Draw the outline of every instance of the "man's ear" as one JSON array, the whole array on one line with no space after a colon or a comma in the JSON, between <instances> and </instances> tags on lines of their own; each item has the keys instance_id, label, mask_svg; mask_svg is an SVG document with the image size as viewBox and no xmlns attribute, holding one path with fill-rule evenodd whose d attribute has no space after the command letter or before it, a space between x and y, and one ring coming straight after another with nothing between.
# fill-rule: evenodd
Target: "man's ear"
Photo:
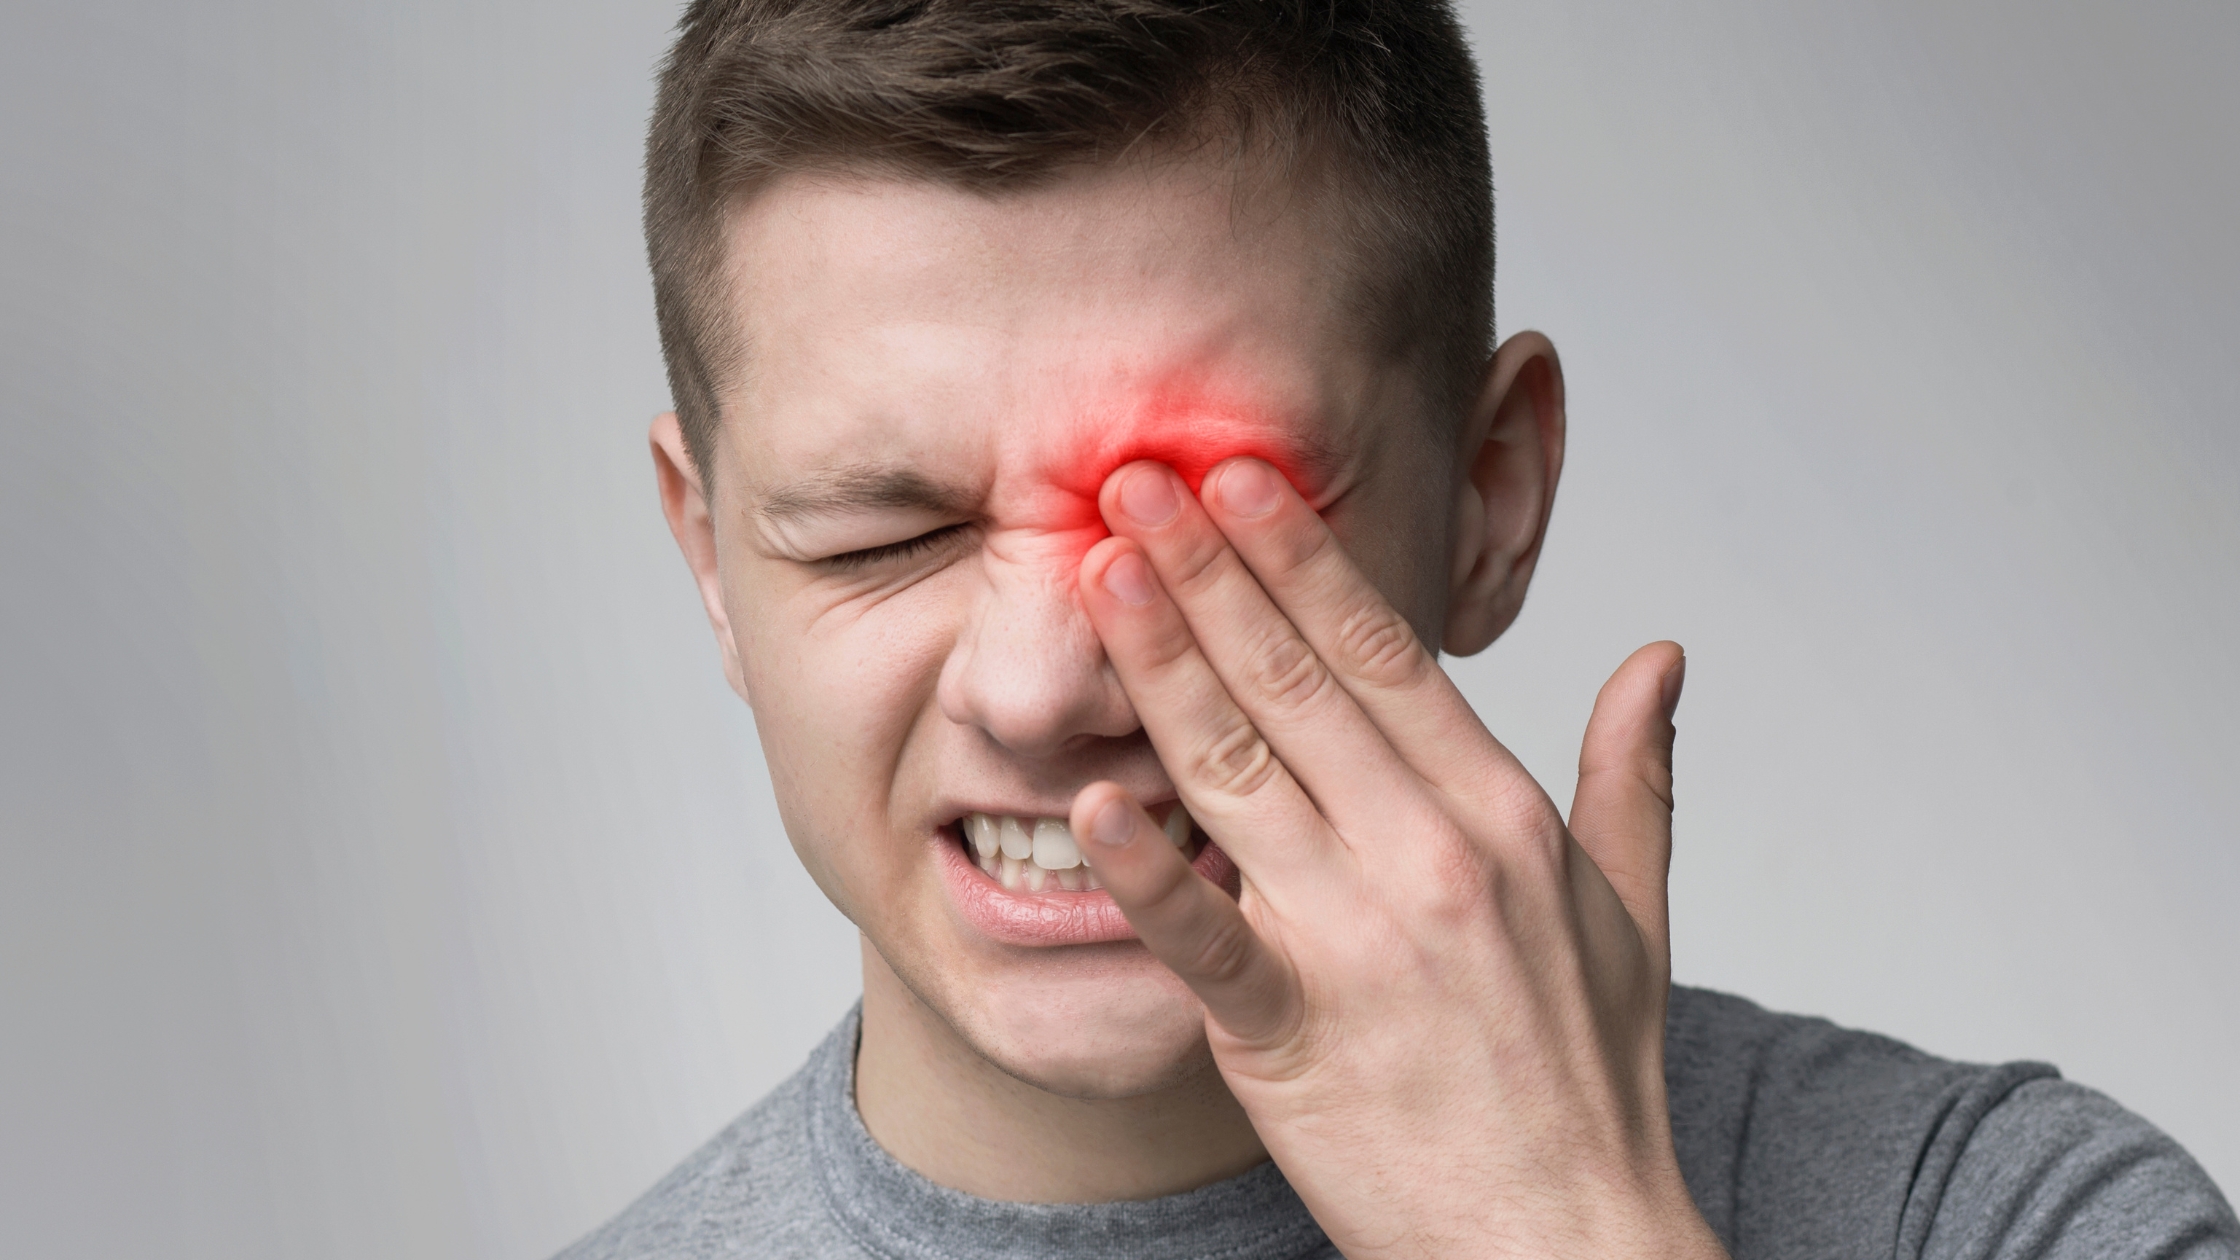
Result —
<instances>
[{"instance_id":1,"label":"man's ear","mask_svg":"<svg viewBox=\"0 0 2240 1260\"><path fill-rule=\"evenodd\" d=\"M1505 631L1520 612L1544 540L1563 461L1566 422L1562 370L1553 344L1539 332L1522 332L1501 344L1488 368L1483 389L1462 436L1454 518L1454 550L1443 649L1461 656L1477 653Z\"/></svg>"},{"instance_id":2,"label":"man's ear","mask_svg":"<svg viewBox=\"0 0 2240 1260\"><path fill-rule=\"evenodd\" d=\"M695 580L720 651L727 681L744 700L747 696L739 653L723 599L710 501L684 440L679 419L673 411L656 416L648 434L663 511L672 533Z\"/></svg>"}]
</instances>

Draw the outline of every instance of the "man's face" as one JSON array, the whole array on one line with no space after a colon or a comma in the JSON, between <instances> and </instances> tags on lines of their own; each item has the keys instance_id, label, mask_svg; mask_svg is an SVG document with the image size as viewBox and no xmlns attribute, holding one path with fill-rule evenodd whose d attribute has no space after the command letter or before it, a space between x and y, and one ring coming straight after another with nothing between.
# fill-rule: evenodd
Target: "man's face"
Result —
<instances>
[{"instance_id":1,"label":"man's face","mask_svg":"<svg viewBox=\"0 0 2240 1260\"><path fill-rule=\"evenodd\" d=\"M1330 193L1195 158L1085 171L1037 191L987 196L904 179L795 175L777 180L734 214L727 243L748 366L727 396L711 486L718 601L791 839L813 877L918 998L982 1055L1012 1075L1072 1097L1117 1097L1159 1088L1203 1066L1202 1012L1193 996L1134 940L1110 940L1117 911L1080 873L980 862L969 837L971 815L1062 821L1080 787L1110 778L1160 814L1176 796L1078 603L1075 574L1084 552L1105 534L1095 502L1106 473L1133 458L1164 459L1191 481L1224 456L1255 453L1290 471L1360 564L1433 643L1445 600L1455 460L1424 417L1411 370L1376 360L1349 304Z\"/></svg>"}]
</instances>

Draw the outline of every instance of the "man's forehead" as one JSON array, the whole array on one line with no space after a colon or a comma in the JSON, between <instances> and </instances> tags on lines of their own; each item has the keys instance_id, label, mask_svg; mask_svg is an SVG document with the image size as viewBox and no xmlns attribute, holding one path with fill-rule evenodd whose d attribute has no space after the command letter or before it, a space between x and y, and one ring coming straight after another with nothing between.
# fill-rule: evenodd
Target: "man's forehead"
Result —
<instances>
[{"instance_id":1,"label":"man's forehead","mask_svg":"<svg viewBox=\"0 0 2240 1260\"><path fill-rule=\"evenodd\" d=\"M1331 481L1367 435L1356 414L1381 373L1334 297L1329 251L1315 249L1310 218L1235 214L1229 190L1185 169L1167 175L1102 173L1047 189L991 197L904 180L787 177L741 214L733 240L737 303L750 361L725 409L753 494L794 513L804 505L988 495L1001 477L1032 480L1092 497L1103 472L1136 457L1170 461L1193 482L1222 457L1259 454L1307 481Z\"/></svg>"},{"instance_id":2,"label":"man's forehead","mask_svg":"<svg viewBox=\"0 0 2240 1260\"><path fill-rule=\"evenodd\" d=\"M791 267L829 281L842 277L834 268L858 272L856 279L893 280L913 291L935 286L943 302L967 295L984 268L1014 269L1064 285L1074 268L1117 266L1149 276L1264 269L1271 259L1328 262L1324 248L1347 236L1335 185L1316 168L1300 167L1294 179L1260 170L1264 163L1199 155L1084 165L1029 186L989 190L962 187L936 179L849 169L804 170L776 175L726 213L726 263L750 293L771 269Z\"/></svg>"},{"instance_id":3,"label":"man's forehead","mask_svg":"<svg viewBox=\"0 0 2240 1260\"><path fill-rule=\"evenodd\" d=\"M1137 215L1111 211L1085 193L1032 192L992 198L893 181L881 183L799 184L775 190L746 216L733 240L733 311L750 365L739 384L760 394L843 387L875 393L886 381L910 388L1015 393L1067 376L1122 374L1142 383L1196 369L1234 376L1240 363L1262 377L1329 369L1349 358L1364 359L1369 341L1337 297L1328 251L1295 224L1282 231L1239 232L1228 217L1185 197Z\"/></svg>"}]
</instances>

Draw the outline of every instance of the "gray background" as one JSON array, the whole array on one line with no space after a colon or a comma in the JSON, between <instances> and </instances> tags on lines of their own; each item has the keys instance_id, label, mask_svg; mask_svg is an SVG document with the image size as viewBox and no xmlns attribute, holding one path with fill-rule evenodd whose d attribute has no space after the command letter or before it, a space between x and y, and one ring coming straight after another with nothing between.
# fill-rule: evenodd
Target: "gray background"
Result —
<instances>
[{"instance_id":1,"label":"gray background","mask_svg":"<svg viewBox=\"0 0 2240 1260\"><path fill-rule=\"evenodd\" d=\"M854 993L853 936L799 872L778 831L747 715L723 688L695 600L658 520L641 431L664 398L632 203L650 71L675 12L669 3L11 3L0 17L0 842L0 1250L15 1256L541 1256L604 1217L789 1070ZM1457 674L1559 797L1593 690L1628 648L1667 635L1690 646L1675 912L1678 974L1971 1058L2048 1057L2172 1130L2229 1186L2240 1183L2240 835L2230 807L2240 743L2240 444L2232 350L2240 329L2240 7L2216 5L1548 3L1472 7L1487 74L1502 205L1502 324L1548 328L1568 354L1575 443L1540 587L1514 634Z\"/></svg>"}]
</instances>

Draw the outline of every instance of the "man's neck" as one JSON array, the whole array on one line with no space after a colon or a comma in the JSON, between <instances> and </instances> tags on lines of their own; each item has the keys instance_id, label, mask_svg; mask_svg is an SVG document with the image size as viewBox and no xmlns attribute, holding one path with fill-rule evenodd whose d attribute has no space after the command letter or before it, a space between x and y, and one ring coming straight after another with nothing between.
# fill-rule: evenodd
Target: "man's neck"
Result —
<instances>
[{"instance_id":1,"label":"man's neck","mask_svg":"<svg viewBox=\"0 0 2240 1260\"><path fill-rule=\"evenodd\" d=\"M1167 1088L1125 1098L1085 1100L1057 1095L1012 1077L980 1054L907 988L866 941L862 1030L856 1069L856 1106L873 1138L900 1162L937 1183L986 1198L1020 1202L1102 1202L1146 1199L1177 1193L1242 1173L1267 1158L1258 1136L1211 1062Z\"/></svg>"}]
</instances>

